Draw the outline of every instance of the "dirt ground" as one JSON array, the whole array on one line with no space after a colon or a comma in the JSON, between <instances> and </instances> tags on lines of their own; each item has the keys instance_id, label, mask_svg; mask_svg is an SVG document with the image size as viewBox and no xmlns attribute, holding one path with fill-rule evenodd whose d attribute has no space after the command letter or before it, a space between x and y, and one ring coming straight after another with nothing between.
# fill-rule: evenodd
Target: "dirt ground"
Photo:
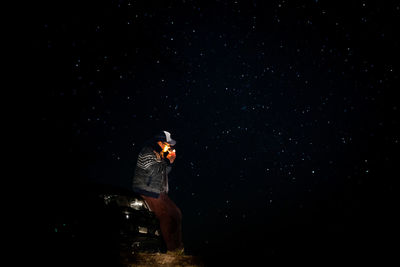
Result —
<instances>
[{"instance_id":1,"label":"dirt ground","mask_svg":"<svg viewBox=\"0 0 400 267\"><path fill-rule=\"evenodd\" d=\"M123 266L130 267L149 267L162 266L169 267L176 266L195 267L204 266L199 259L193 256L187 255L172 255L164 253L150 253L140 252L130 255L121 255L122 261Z\"/></svg>"}]
</instances>

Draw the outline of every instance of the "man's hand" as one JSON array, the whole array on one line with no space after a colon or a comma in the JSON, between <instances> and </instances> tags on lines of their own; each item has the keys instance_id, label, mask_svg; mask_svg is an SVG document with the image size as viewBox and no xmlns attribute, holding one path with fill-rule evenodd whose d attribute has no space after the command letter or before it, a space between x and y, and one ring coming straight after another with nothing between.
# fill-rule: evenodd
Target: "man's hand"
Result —
<instances>
[{"instance_id":1,"label":"man's hand","mask_svg":"<svg viewBox=\"0 0 400 267\"><path fill-rule=\"evenodd\" d=\"M170 152L169 152L166 158L170 161L171 165L173 163L176 157L176 152L172 151Z\"/></svg>"}]
</instances>

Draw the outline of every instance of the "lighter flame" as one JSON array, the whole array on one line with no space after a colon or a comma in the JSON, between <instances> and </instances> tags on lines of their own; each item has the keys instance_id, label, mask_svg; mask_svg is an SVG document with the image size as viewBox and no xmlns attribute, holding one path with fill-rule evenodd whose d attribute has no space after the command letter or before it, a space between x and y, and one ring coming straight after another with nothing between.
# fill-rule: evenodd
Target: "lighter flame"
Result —
<instances>
[{"instance_id":1,"label":"lighter flame","mask_svg":"<svg viewBox=\"0 0 400 267\"><path fill-rule=\"evenodd\" d=\"M171 146L168 144L164 143L164 146L162 152L163 150L163 153L167 152L167 151L171 153L171 152L175 153L177 151L175 149L171 150Z\"/></svg>"},{"instance_id":2,"label":"lighter flame","mask_svg":"<svg viewBox=\"0 0 400 267\"><path fill-rule=\"evenodd\" d=\"M163 149L163 152L167 152L168 151L170 147L167 145L165 145Z\"/></svg>"}]
</instances>

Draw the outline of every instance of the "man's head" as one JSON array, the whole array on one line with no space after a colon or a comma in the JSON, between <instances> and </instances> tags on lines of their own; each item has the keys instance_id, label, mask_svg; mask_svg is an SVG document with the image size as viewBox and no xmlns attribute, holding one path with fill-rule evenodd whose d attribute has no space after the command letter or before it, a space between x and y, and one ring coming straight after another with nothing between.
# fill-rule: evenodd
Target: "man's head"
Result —
<instances>
[{"instance_id":1,"label":"man's head","mask_svg":"<svg viewBox=\"0 0 400 267\"><path fill-rule=\"evenodd\" d=\"M170 163L173 163L175 159L176 155L176 151L172 148L176 143L176 141L171 138L171 134L170 133L166 131L162 131L162 132L155 136L157 143L161 149L160 153L163 158L165 158L169 159Z\"/></svg>"}]
</instances>

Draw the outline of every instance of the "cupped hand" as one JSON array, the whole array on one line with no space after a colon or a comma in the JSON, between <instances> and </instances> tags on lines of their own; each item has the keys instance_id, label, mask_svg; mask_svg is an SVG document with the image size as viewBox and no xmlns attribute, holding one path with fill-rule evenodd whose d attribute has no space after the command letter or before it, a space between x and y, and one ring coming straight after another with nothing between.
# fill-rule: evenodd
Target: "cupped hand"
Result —
<instances>
[{"instance_id":1,"label":"cupped hand","mask_svg":"<svg viewBox=\"0 0 400 267\"><path fill-rule=\"evenodd\" d=\"M171 164L173 163L176 157L176 152L170 152L169 154L168 152L167 159L169 160Z\"/></svg>"}]
</instances>

